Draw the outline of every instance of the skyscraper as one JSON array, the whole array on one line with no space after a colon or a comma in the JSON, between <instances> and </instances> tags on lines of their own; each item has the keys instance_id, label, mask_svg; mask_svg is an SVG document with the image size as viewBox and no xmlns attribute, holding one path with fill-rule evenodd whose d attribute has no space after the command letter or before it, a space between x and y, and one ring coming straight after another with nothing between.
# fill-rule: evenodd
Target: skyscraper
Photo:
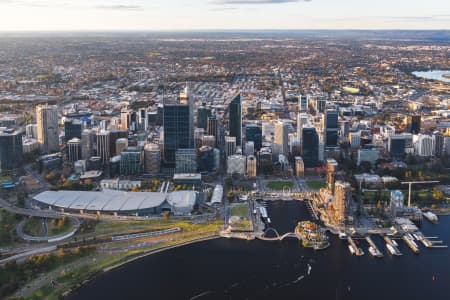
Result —
<instances>
[{"instance_id":1,"label":"skyscraper","mask_svg":"<svg viewBox=\"0 0 450 300\"><path fill-rule=\"evenodd\" d=\"M327 159L326 168L327 166L327 176L326 181L328 190L333 194L335 190L335 174L337 170L338 166L338 164L335 159Z\"/></svg>"},{"instance_id":2,"label":"skyscraper","mask_svg":"<svg viewBox=\"0 0 450 300\"><path fill-rule=\"evenodd\" d=\"M289 152L288 145L288 125L286 122L280 121L275 124L275 133L273 149L274 159L278 161L278 156L281 154L287 157Z\"/></svg>"},{"instance_id":3,"label":"skyscraper","mask_svg":"<svg viewBox=\"0 0 450 300\"><path fill-rule=\"evenodd\" d=\"M211 110L208 106L207 108L204 102L198 109L197 112L197 128L202 128L206 130L207 129L207 125L208 117L212 116L211 115Z\"/></svg>"},{"instance_id":4,"label":"skyscraper","mask_svg":"<svg viewBox=\"0 0 450 300\"><path fill-rule=\"evenodd\" d=\"M41 105L36 107L36 115L37 131L38 141L41 147L42 153L48 153L57 152L60 150L59 145L59 136L58 119L57 106Z\"/></svg>"},{"instance_id":5,"label":"skyscraper","mask_svg":"<svg viewBox=\"0 0 450 300\"><path fill-rule=\"evenodd\" d=\"M304 168L312 168L317 167L318 163L319 147L319 138L315 128L314 127L304 126L302 132L301 147L302 151L302 156L304 163Z\"/></svg>"},{"instance_id":6,"label":"skyscraper","mask_svg":"<svg viewBox=\"0 0 450 300\"><path fill-rule=\"evenodd\" d=\"M176 173L193 173L197 172L198 165L197 164L197 153L196 149L177 149L176 154L175 152L176 162Z\"/></svg>"},{"instance_id":7,"label":"skyscraper","mask_svg":"<svg viewBox=\"0 0 450 300\"><path fill-rule=\"evenodd\" d=\"M85 129L82 133L81 140L81 155L83 160L87 160L93 156L94 154L94 147L96 139L96 135L94 131L89 129Z\"/></svg>"},{"instance_id":8,"label":"skyscraper","mask_svg":"<svg viewBox=\"0 0 450 300\"><path fill-rule=\"evenodd\" d=\"M421 115L413 115L411 116L407 116L407 132L414 134L419 134L421 129Z\"/></svg>"},{"instance_id":9,"label":"skyscraper","mask_svg":"<svg viewBox=\"0 0 450 300\"><path fill-rule=\"evenodd\" d=\"M435 155L436 157L440 157L443 155L444 151L444 137L442 133L438 131L435 131L433 134L434 145L435 151Z\"/></svg>"},{"instance_id":10,"label":"skyscraper","mask_svg":"<svg viewBox=\"0 0 450 300\"><path fill-rule=\"evenodd\" d=\"M207 119L207 135L215 136L217 139L218 127L218 120L216 116L209 116Z\"/></svg>"},{"instance_id":11,"label":"skyscraper","mask_svg":"<svg viewBox=\"0 0 450 300\"><path fill-rule=\"evenodd\" d=\"M144 150L144 173L147 174L158 174L160 171L161 159L160 146L157 144L146 144Z\"/></svg>"},{"instance_id":12,"label":"skyscraper","mask_svg":"<svg viewBox=\"0 0 450 300\"><path fill-rule=\"evenodd\" d=\"M81 141L80 139L75 137L67 142L68 154L68 160L73 163L74 162L78 161L81 157Z\"/></svg>"},{"instance_id":13,"label":"skyscraper","mask_svg":"<svg viewBox=\"0 0 450 300\"><path fill-rule=\"evenodd\" d=\"M22 137L22 133L17 131L7 130L0 132L0 175L8 171L12 171L21 167L23 162L23 154Z\"/></svg>"},{"instance_id":14,"label":"skyscraper","mask_svg":"<svg viewBox=\"0 0 450 300\"><path fill-rule=\"evenodd\" d=\"M351 197L351 187L349 183L340 181L336 181L335 186L334 201L334 205L333 205L335 213L335 218L337 223L344 223L347 218L349 214L349 209Z\"/></svg>"},{"instance_id":15,"label":"skyscraper","mask_svg":"<svg viewBox=\"0 0 450 300\"><path fill-rule=\"evenodd\" d=\"M325 139L326 147L333 147L337 146L338 140L338 132L339 128L338 121L338 112L335 110L326 110L325 113L324 119L325 125L324 123L325 133Z\"/></svg>"},{"instance_id":16,"label":"skyscraper","mask_svg":"<svg viewBox=\"0 0 450 300\"><path fill-rule=\"evenodd\" d=\"M97 155L102 158L101 159L102 164L105 165L109 163L110 155L110 133L111 132L102 130L102 131L97 132Z\"/></svg>"},{"instance_id":17,"label":"skyscraper","mask_svg":"<svg viewBox=\"0 0 450 300\"><path fill-rule=\"evenodd\" d=\"M141 175L143 167L143 161L142 152L140 148L136 147L130 147L121 152L120 167L120 174L124 176L137 176Z\"/></svg>"},{"instance_id":18,"label":"skyscraper","mask_svg":"<svg viewBox=\"0 0 450 300\"><path fill-rule=\"evenodd\" d=\"M237 146L241 146L242 132L242 114L241 99L241 95L242 94L238 93L229 104L229 122L230 136L232 136L236 137L236 142Z\"/></svg>"},{"instance_id":19,"label":"skyscraper","mask_svg":"<svg viewBox=\"0 0 450 300\"><path fill-rule=\"evenodd\" d=\"M309 97L305 95L300 95L298 98L298 107L299 111L304 112L308 110L308 105Z\"/></svg>"},{"instance_id":20,"label":"skyscraper","mask_svg":"<svg viewBox=\"0 0 450 300\"><path fill-rule=\"evenodd\" d=\"M254 142L254 147L256 151L260 150L262 146L262 127L258 125L254 124L247 124L245 128L245 139L248 143L250 141Z\"/></svg>"},{"instance_id":21,"label":"skyscraper","mask_svg":"<svg viewBox=\"0 0 450 300\"><path fill-rule=\"evenodd\" d=\"M179 149L188 149L194 147L193 109L193 100L190 96L188 87L185 92L180 94L178 102L166 103L164 105L164 117L163 121L164 125L164 147L163 158L164 162L167 166L174 167L176 162L175 157L175 152Z\"/></svg>"},{"instance_id":22,"label":"skyscraper","mask_svg":"<svg viewBox=\"0 0 450 300\"><path fill-rule=\"evenodd\" d=\"M64 124L65 140L66 143L74 138L76 138L81 139L82 129L82 125L81 121L75 119L71 119L69 120L65 120Z\"/></svg>"}]
</instances>

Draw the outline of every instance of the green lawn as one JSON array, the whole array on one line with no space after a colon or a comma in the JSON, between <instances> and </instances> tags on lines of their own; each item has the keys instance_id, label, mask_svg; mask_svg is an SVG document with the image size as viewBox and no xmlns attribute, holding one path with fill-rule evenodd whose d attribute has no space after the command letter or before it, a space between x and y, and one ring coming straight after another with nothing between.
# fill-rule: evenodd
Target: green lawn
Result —
<instances>
[{"instance_id":1,"label":"green lawn","mask_svg":"<svg viewBox=\"0 0 450 300\"><path fill-rule=\"evenodd\" d=\"M321 188L325 188L326 186L326 185L325 181L308 181L306 182L307 186L311 189L318 190Z\"/></svg>"},{"instance_id":2,"label":"green lawn","mask_svg":"<svg viewBox=\"0 0 450 300\"><path fill-rule=\"evenodd\" d=\"M12 213L8 212L4 210L0 210L0 247L5 246L11 245L16 239L17 238L16 233L16 227L19 222L21 217Z\"/></svg>"},{"instance_id":3,"label":"green lawn","mask_svg":"<svg viewBox=\"0 0 450 300\"><path fill-rule=\"evenodd\" d=\"M293 183L289 181L271 181L273 182L269 182L267 185L268 188L274 190L282 190L285 188L292 189L293 185Z\"/></svg>"},{"instance_id":4,"label":"green lawn","mask_svg":"<svg viewBox=\"0 0 450 300\"><path fill-rule=\"evenodd\" d=\"M238 216L242 218L247 218L249 213L249 208L247 204L238 204L240 205L235 205L232 207L231 208L231 216Z\"/></svg>"}]
</instances>

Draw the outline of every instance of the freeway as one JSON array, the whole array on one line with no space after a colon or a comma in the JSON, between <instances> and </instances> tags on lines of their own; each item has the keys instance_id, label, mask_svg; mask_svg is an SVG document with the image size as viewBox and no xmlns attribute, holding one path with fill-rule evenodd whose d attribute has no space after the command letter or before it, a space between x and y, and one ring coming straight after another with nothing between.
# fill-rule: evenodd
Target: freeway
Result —
<instances>
[{"instance_id":1,"label":"freeway","mask_svg":"<svg viewBox=\"0 0 450 300\"><path fill-rule=\"evenodd\" d=\"M48 253L55 251L57 248L56 244L52 246L42 247L38 248L25 252L15 255L9 257L4 259L0 260L0 265L2 265L11 261L21 261L31 256L39 254Z\"/></svg>"}]
</instances>

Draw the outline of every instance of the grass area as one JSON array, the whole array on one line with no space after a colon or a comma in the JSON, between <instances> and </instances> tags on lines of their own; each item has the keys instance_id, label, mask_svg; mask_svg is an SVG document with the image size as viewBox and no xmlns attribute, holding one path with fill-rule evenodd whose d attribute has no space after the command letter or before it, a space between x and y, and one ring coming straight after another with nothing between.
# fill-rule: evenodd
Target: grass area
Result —
<instances>
[{"instance_id":1,"label":"grass area","mask_svg":"<svg viewBox=\"0 0 450 300\"><path fill-rule=\"evenodd\" d=\"M307 181L306 183L309 188L311 189L318 190L322 188L325 188L326 186L326 182L324 181Z\"/></svg>"},{"instance_id":2,"label":"grass area","mask_svg":"<svg viewBox=\"0 0 450 300\"><path fill-rule=\"evenodd\" d=\"M293 185L293 183L288 181L272 181L267 184L267 187L273 190L282 190L285 188L287 188L292 189Z\"/></svg>"},{"instance_id":3,"label":"grass area","mask_svg":"<svg viewBox=\"0 0 450 300\"><path fill-rule=\"evenodd\" d=\"M20 221L21 217L18 215L8 212L4 210L0 210L0 247L8 246L15 242L17 238L16 231L16 227L17 225Z\"/></svg>"},{"instance_id":4,"label":"grass area","mask_svg":"<svg viewBox=\"0 0 450 300\"><path fill-rule=\"evenodd\" d=\"M230 211L231 216L238 216L242 218L248 218L249 212L249 208L247 204L239 204L231 207L231 213Z\"/></svg>"},{"instance_id":5,"label":"grass area","mask_svg":"<svg viewBox=\"0 0 450 300\"><path fill-rule=\"evenodd\" d=\"M28 234L28 235L36 237L43 236L44 234L44 232L41 218L37 218L31 217L30 219L29 217L23 228L24 233Z\"/></svg>"},{"instance_id":6,"label":"grass area","mask_svg":"<svg viewBox=\"0 0 450 300\"><path fill-rule=\"evenodd\" d=\"M48 231L47 236L54 236L66 233L72 230L73 226L72 222L66 218L60 219L53 219L47 221L47 226ZM45 233L43 225L43 218L38 218L33 217L28 219L24 227L24 232L29 235L36 237L43 236Z\"/></svg>"}]
</instances>

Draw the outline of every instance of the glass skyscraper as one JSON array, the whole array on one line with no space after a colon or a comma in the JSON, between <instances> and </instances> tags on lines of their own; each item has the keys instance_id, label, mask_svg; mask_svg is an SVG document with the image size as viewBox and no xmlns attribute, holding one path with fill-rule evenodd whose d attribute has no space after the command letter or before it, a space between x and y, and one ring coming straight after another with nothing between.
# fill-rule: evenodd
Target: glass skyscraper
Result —
<instances>
[{"instance_id":1,"label":"glass skyscraper","mask_svg":"<svg viewBox=\"0 0 450 300\"><path fill-rule=\"evenodd\" d=\"M254 124L247 124L245 128L245 138L247 142L252 141L254 142L254 147L256 151L260 150L262 146L262 127L258 125Z\"/></svg>"},{"instance_id":2,"label":"glass skyscraper","mask_svg":"<svg viewBox=\"0 0 450 300\"><path fill-rule=\"evenodd\" d=\"M230 136L236 137L236 145L239 146L241 145L242 135L242 114L241 99L241 95L239 92L233 99L230 103L229 108L229 120Z\"/></svg>"},{"instance_id":3,"label":"glass skyscraper","mask_svg":"<svg viewBox=\"0 0 450 300\"><path fill-rule=\"evenodd\" d=\"M329 147L333 147L337 146L338 140L338 132L339 128L338 121L338 112L335 110L326 110L325 115L325 138L326 146Z\"/></svg>"},{"instance_id":4,"label":"glass skyscraper","mask_svg":"<svg viewBox=\"0 0 450 300\"><path fill-rule=\"evenodd\" d=\"M315 128L311 127L304 127L302 131L302 138L301 142L302 150L302 158L304 162L304 168L312 168L317 167L318 163L319 147L319 138Z\"/></svg>"}]
</instances>

